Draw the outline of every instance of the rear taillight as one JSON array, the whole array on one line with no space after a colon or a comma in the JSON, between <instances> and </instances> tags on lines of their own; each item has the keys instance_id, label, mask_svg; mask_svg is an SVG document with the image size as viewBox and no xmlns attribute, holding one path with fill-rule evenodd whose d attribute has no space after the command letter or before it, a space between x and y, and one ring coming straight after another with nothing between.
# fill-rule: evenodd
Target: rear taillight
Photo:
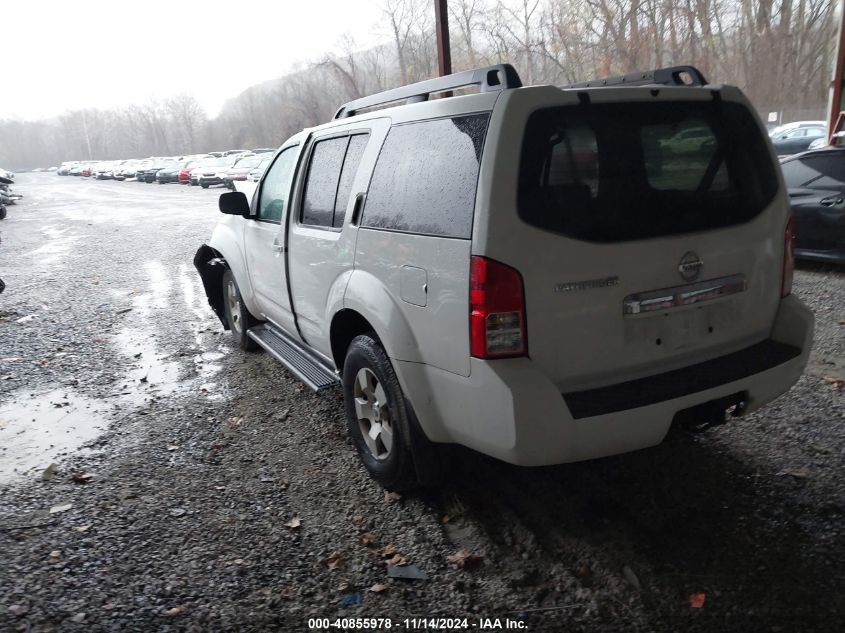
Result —
<instances>
[{"instance_id":1,"label":"rear taillight","mask_svg":"<svg viewBox=\"0 0 845 633\"><path fill-rule=\"evenodd\" d=\"M794 219L790 216L789 220L786 227L784 238L784 249L781 292L781 296L785 297L791 293L792 288L795 262L794 253L794 246L795 232Z\"/></svg>"},{"instance_id":2,"label":"rear taillight","mask_svg":"<svg viewBox=\"0 0 845 633\"><path fill-rule=\"evenodd\" d=\"M478 358L487 359L521 356L527 353L525 306L522 278L518 271L498 262L474 255L471 259L470 309L471 355Z\"/></svg>"}]
</instances>

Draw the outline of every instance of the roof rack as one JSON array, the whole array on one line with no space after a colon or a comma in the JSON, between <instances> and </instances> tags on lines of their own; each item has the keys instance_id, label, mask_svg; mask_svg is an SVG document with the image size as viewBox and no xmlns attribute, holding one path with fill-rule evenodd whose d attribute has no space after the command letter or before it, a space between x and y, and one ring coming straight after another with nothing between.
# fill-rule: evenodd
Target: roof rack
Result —
<instances>
[{"instance_id":1,"label":"roof rack","mask_svg":"<svg viewBox=\"0 0 845 633\"><path fill-rule=\"evenodd\" d=\"M707 84L707 80L697 68L687 65L683 65L633 73L626 75L574 83L562 87L565 88L581 88L611 86L632 86L655 85L678 86L702 86Z\"/></svg>"},{"instance_id":2,"label":"roof rack","mask_svg":"<svg viewBox=\"0 0 845 633\"><path fill-rule=\"evenodd\" d=\"M380 106L399 101L405 101L409 103L427 101L430 94L476 85L480 87L481 93L521 87L522 83L516 70L509 64L499 64L448 75L404 86L365 97L346 103L338 109L333 118L338 119L354 116L360 110Z\"/></svg>"}]
</instances>

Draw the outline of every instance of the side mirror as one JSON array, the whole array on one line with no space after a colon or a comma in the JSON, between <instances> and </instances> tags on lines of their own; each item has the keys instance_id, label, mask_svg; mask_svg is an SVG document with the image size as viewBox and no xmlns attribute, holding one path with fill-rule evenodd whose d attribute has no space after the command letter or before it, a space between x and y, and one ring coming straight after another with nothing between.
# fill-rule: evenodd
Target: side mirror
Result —
<instances>
[{"instance_id":1,"label":"side mirror","mask_svg":"<svg viewBox=\"0 0 845 633\"><path fill-rule=\"evenodd\" d=\"M243 192L236 191L221 194L219 198L219 209L223 214L238 215L244 217L249 217L251 212L249 202L246 196Z\"/></svg>"}]
</instances>

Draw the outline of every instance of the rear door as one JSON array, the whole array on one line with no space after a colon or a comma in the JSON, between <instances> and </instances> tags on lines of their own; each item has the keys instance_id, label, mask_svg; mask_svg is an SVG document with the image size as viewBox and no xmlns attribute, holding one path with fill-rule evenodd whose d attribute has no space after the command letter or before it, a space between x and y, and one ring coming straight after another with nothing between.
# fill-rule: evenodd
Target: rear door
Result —
<instances>
[{"instance_id":1,"label":"rear door","mask_svg":"<svg viewBox=\"0 0 845 633\"><path fill-rule=\"evenodd\" d=\"M687 88L652 90L635 88L591 90L588 98L550 88L532 88L504 94L494 114L486 155L495 154L496 162L483 165L484 201L490 217L474 233L474 251L513 267L522 274L525 290L528 355L563 390L595 387L666 371L728 353L767 338L779 302L786 207L778 192L777 172L758 120L744 104L713 100L710 92Z\"/></svg>"},{"instance_id":2,"label":"rear door","mask_svg":"<svg viewBox=\"0 0 845 633\"><path fill-rule=\"evenodd\" d=\"M290 224L289 247L290 287L297 324L304 340L313 348L327 358L331 358L329 331L330 324L329 305L342 300L347 277L351 273L354 261L356 228L348 223L357 200L363 198L379 146L389 125L386 120L375 119L316 132L307 142L296 190L295 214Z\"/></svg>"},{"instance_id":3,"label":"rear door","mask_svg":"<svg viewBox=\"0 0 845 633\"><path fill-rule=\"evenodd\" d=\"M818 251L827 251L845 248L845 152L831 150L786 161L782 164L783 175L788 191L796 227L796 248Z\"/></svg>"}]
</instances>

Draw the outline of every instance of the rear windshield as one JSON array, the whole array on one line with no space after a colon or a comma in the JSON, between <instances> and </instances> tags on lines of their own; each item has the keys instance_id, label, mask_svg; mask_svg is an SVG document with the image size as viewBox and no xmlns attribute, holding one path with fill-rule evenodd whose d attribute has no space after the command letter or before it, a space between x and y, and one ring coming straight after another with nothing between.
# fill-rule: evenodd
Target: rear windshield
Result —
<instances>
[{"instance_id":1,"label":"rear windshield","mask_svg":"<svg viewBox=\"0 0 845 633\"><path fill-rule=\"evenodd\" d=\"M768 148L753 116L740 104L721 102L652 102L581 105L549 108L532 113L527 124L520 162L518 208L520 217L530 224L585 241L610 242L634 240L719 228L748 221L764 209L777 192L778 180Z\"/></svg>"}]
</instances>

